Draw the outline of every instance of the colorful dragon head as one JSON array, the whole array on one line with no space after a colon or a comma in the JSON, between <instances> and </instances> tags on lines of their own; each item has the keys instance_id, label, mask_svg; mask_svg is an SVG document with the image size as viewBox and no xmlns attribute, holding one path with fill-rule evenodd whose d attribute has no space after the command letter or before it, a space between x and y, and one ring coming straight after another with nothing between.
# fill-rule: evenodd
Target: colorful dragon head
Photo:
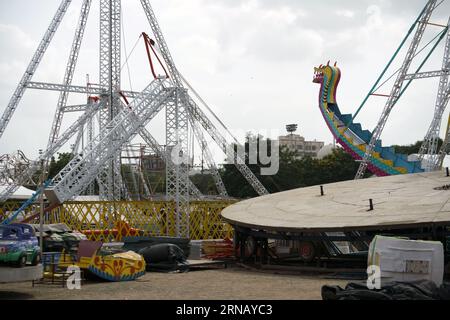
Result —
<instances>
[{"instance_id":1,"label":"colorful dragon head","mask_svg":"<svg viewBox=\"0 0 450 320\"><path fill-rule=\"evenodd\" d=\"M321 84L321 93L323 98L329 103L336 103L336 92L341 76L341 72L336 63L331 67L329 61L326 66L322 65L314 69L314 75L313 82Z\"/></svg>"},{"instance_id":2,"label":"colorful dragon head","mask_svg":"<svg viewBox=\"0 0 450 320\"><path fill-rule=\"evenodd\" d=\"M324 69L323 65L319 65L321 66L314 68L314 74L313 83L319 83L319 84L323 83L324 75Z\"/></svg>"}]
</instances>

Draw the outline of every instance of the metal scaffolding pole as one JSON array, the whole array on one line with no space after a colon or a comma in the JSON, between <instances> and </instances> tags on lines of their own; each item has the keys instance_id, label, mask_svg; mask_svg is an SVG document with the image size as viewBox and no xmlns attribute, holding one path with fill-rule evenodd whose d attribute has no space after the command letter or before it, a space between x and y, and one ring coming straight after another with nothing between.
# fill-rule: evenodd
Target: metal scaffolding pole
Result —
<instances>
[{"instance_id":1,"label":"metal scaffolding pole","mask_svg":"<svg viewBox=\"0 0 450 320\"><path fill-rule=\"evenodd\" d=\"M119 104L119 98L121 75L121 0L100 0L100 72L99 76L100 82L100 86L107 89L107 108L101 111L99 123L99 132L105 135L108 131L107 125L114 119L118 112ZM100 195L101 199L111 201L120 200L123 186L121 177L120 162L120 151L111 160L106 163L98 178L102 186Z\"/></svg>"},{"instance_id":2,"label":"metal scaffolding pole","mask_svg":"<svg viewBox=\"0 0 450 320\"><path fill-rule=\"evenodd\" d=\"M52 21L38 47L27 69L24 74L11 99L4 113L0 119L0 138L1 138L19 103L27 87L27 83L31 80L39 65L47 49L63 18L72 0L64 0L59 7Z\"/></svg>"}]
</instances>

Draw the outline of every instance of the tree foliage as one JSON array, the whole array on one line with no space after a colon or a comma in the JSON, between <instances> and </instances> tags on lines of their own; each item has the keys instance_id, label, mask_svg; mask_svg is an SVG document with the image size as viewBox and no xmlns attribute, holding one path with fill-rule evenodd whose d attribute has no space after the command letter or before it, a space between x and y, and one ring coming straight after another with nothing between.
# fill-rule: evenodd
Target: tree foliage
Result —
<instances>
[{"instance_id":1,"label":"tree foliage","mask_svg":"<svg viewBox=\"0 0 450 320\"><path fill-rule=\"evenodd\" d=\"M394 145L393 147L395 148L396 153L404 154L409 155L414 154L418 154L423 143L423 141L417 141L416 143L409 145L402 146L398 145ZM439 138L438 141L438 150L440 149L443 143L443 140Z\"/></svg>"},{"instance_id":2,"label":"tree foliage","mask_svg":"<svg viewBox=\"0 0 450 320\"><path fill-rule=\"evenodd\" d=\"M55 157L52 157L49 165L48 174L49 178L52 179L64 168L66 167L68 163L72 160L74 154L70 153L58 153L58 160L55 159Z\"/></svg>"},{"instance_id":3,"label":"tree foliage","mask_svg":"<svg viewBox=\"0 0 450 320\"><path fill-rule=\"evenodd\" d=\"M280 192L298 188L353 179L359 165L353 158L340 148L335 149L333 153L322 159L314 159L310 157L299 158L296 153L291 151L286 148L280 148L280 165L278 173L272 176L261 176L260 171L261 165L248 164L249 167L270 193ZM233 164L226 164L221 172L222 178L230 195L237 198L246 198L258 196L257 194L240 173Z\"/></svg>"},{"instance_id":4,"label":"tree foliage","mask_svg":"<svg viewBox=\"0 0 450 320\"><path fill-rule=\"evenodd\" d=\"M195 184L202 193L202 194L209 195L217 195L218 193L213 176L211 174L207 173L201 173L190 176L191 181Z\"/></svg>"}]
</instances>

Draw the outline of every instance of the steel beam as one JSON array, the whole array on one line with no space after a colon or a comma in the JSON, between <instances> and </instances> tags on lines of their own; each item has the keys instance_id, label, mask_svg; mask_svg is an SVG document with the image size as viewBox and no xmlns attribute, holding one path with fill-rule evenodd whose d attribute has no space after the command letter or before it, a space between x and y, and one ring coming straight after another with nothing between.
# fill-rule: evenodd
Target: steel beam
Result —
<instances>
[{"instance_id":1,"label":"steel beam","mask_svg":"<svg viewBox=\"0 0 450 320\"><path fill-rule=\"evenodd\" d=\"M28 82L25 86L29 89L43 90L52 91L65 92L81 94L100 95L107 94L107 89L98 87L92 87L88 89L86 86L70 85L57 84L53 83L37 82ZM134 99L141 93L133 91L121 91L125 96L130 99Z\"/></svg>"},{"instance_id":2,"label":"steel beam","mask_svg":"<svg viewBox=\"0 0 450 320\"><path fill-rule=\"evenodd\" d=\"M198 123L190 116L190 122L197 140L201 147L207 164L211 171L212 176L214 180L218 193L222 198L228 198L228 194L217 167L213 159L213 157L209 148L203 133Z\"/></svg>"},{"instance_id":3,"label":"steel beam","mask_svg":"<svg viewBox=\"0 0 450 320\"><path fill-rule=\"evenodd\" d=\"M17 107L26 89L26 84L32 79L47 49L63 18L69 7L71 0L63 0L60 5L37 49L21 80L0 120L0 140Z\"/></svg>"},{"instance_id":4,"label":"steel beam","mask_svg":"<svg viewBox=\"0 0 450 320\"><path fill-rule=\"evenodd\" d=\"M66 87L67 86L71 85L76 67L81 46L84 35L87 22L91 6L92 0L84 0L82 6L80 16L76 30L65 73L63 83ZM63 120L64 112L61 111L66 105L68 99L69 93L68 91L61 91L59 97L57 107L52 125L50 134L48 142L48 147L55 142L59 135L61 126Z\"/></svg>"},{"instance_id":5,"label":"steel beam","mask_svg":"<svg viewBox=\"0 0 450 320\"><path fill-rule=\"evenodd\" d=\"M436 77L448 76L450 74L450 70L448 69L445 69L441 70L433 71L414 73L416 74L409 74L405 76L405 81L412 80L422 79Z\"/></svg>"}]
</instances>

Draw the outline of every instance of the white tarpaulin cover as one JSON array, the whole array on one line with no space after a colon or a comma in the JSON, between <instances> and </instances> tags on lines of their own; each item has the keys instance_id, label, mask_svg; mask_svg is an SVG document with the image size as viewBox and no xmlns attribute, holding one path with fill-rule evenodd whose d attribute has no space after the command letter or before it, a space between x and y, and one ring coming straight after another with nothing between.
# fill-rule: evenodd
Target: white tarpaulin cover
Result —
<instances>
[{"instance_id":1,"label":"white tarpaulin cover","mask_svg":"<svg viewBox=\"0 0 450 320\"><path fill-rule=\"evenodd\" d=\"M368 266L374 265L380 267L381 273L381 284L387 283L392 281L407 282L419 280L427 280L432 281L438 286L442 285L444 270L444 252L442 243L435 241L416 241L390 237L376 236L370 244L368 260Z\"/></svg>"}]
</instances>

